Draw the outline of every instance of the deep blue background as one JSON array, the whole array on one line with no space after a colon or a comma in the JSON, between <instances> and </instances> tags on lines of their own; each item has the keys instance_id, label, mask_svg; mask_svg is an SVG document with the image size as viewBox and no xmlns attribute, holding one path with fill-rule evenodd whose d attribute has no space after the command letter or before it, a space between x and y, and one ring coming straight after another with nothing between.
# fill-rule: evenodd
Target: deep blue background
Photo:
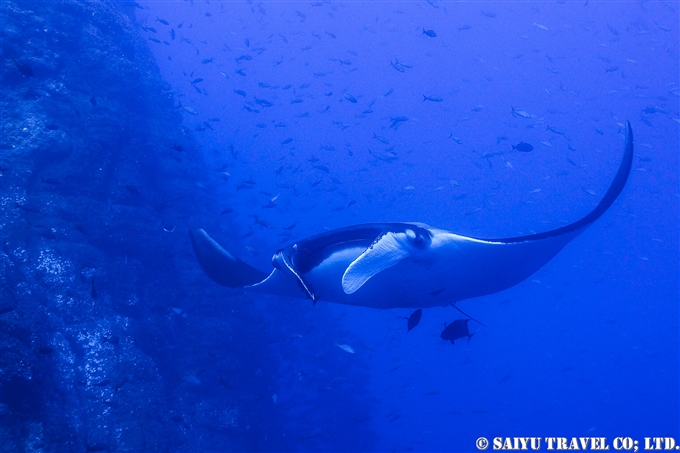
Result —
<instances>
[{"instance_id":1,"label":"deep blue background","mask_svg":"<svg viewBox=\"0 0 680 453\"><path fill-rule=\"evenodd\" d=\"M611 181L622 154L624 121L631 120L635 134L636 155L628 186L608 213L535 275L509 291L460 303L461 308L486 324L468 344L449 345L438 337L443 325L460 315L451 308L425 310L421 324L406 336L404 318L410 310L374 310L275 298L245 296L224 290L225 310L250 301L269 316L269 322L290 334L271 343L279 371L273 394L299 449L471 450L478 436L634 436L679 436L678 375L678 130L679 126L678 5L672 2L284 2L143 2L137 13L141 33L162 42L149 41L163 75L175 91L176 105L188 106L183 122L195 133L218 179L222 208L234 211L221 215L223 230L209 232L238 256L265 270L278 247L327 229L363 222L417 221L479 238L511 236L555 228L582 217L595 206ZM524 141L534 146L531 153L513 152L511 145ZM390 117L409 117L397 128L390 128ZM353 346L354 356L334 346L335 341ZM423 95L441 97L443 102L423 101ZM434 39L423 34L423 29L436 31ZM262 208L275 196L275 208ZM530 116L513 115L513 108Z\"/></svg>"}]
</instances>

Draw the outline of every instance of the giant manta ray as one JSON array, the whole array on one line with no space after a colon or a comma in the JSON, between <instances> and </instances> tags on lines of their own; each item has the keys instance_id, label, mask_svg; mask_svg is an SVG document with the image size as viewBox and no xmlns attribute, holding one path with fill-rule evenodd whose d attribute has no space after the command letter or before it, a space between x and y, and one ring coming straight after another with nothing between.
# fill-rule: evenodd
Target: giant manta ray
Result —
<instances>
[{"instance_id":1,"label":"giant manta ray","mask_svg":"<svg viewBox=\"0 0 680 453\"><path fill-rule=\"evenodd\" d=\"M631 170L633 155L633 136L630 123L626 123L624 155L611 185L595 209L579 220L566 226L542 233L507 238L487 239L463 236L420 223L369 223L337 229L303 239L278 251L272 258L273 269L269 274L254 268L225 250L202 229L189 231L191 241L201 267L214 282L230 288L241 288L249 291L376 308L408 308L446 306L461 300L491 294L518 284L541 268L563 248L606 212L623 190Z\"/></svg>"}]
</instances>

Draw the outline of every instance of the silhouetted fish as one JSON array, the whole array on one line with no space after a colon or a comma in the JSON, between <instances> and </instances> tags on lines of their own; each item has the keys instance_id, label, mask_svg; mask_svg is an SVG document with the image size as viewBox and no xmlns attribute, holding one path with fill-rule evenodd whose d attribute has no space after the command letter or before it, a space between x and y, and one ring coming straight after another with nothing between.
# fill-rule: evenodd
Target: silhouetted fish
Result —
<instances>
[{"instance_id":1,"label":"silhouetted fish","mask_svg":"<svg viewBox=\"0 0 680 453\"><path fill-rule=\"evenodd\" d=\"M46 227L38 225L31 225L29 221L29 226L34 232L40 236L50 239L56 239L56 237L54 233L51 228Z\"/></svg>"},{"instance_id":2,"label":"silhouetted fish","mask_svg":"<svg viewBox=\"0 0 680 453\"><path fill-rule=\"evenodd\" d=\"M474 335L469 332L468 323L471 319L458 319L447 325L445 322L445 328L441 334L441 339L450 341L453 345L456 339L467 337L469 342L470 338Z\"/></svg>"},{"instance_id":3,"label":"silhouetted fish","mask_svg":"<svg viewBox=\"0 0 680 453\"><path fill-rule=\"evenodd\" d=\"M344 96L345 99L352 103L356 103L358 102L356 98L352 95L348 93L345 93Z\"/></svg>"},{"instance_id":4,"label":"silhouetted fish","mask_svg":"<svg viewBox=\"0 0 680 453\"><path fill-rule=\"evenodd\" d=\"M418 308L420 309L415 310L410 316L411 317L406 317L407 321L407 332L409 332L414 328L417 326L421 319L422 315L422 309Z\"/></svg>"},{"instance_id":5,"label":"silhouetted fish","mask_svg":"<svg viewBox=\"0 0 680 453\"><path fill-rule=\"evenodd\" d=\"M34 73L30 65L17 62L15 58L12 61L17 69L23 76L30 77L34 76Z\"/></svg>"},{"instance_id":6,"label":"silhouetted fish","mask_svg":"<svg viewBox=\"0 0 680 453\"><path fill-rule=\"evenodd\" d=\"M423 27L423 31L422 34L424 34L429 37L433 38L437 36L437 34L432 30L425 30Z\"/></svg>"},{"instance_id":7,"label":"silhouetted fish","mask_svg":"<svg viewBox=\"0 0 680 453\"><path fill-rule=\"evenodd\" d=\"M516 145L512 145L512 149L515 150L522 152L530 152L534 149L532 145L529 144L524 142L521 142Z\"/></svg>"}]
</instances>

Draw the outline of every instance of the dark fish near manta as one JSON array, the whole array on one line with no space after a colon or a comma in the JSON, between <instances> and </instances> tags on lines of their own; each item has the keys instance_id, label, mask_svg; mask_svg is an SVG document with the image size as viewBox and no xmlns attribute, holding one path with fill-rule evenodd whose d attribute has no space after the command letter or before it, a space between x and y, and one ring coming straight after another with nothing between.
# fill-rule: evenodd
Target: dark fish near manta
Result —
<instances>
[{"instance_id":1,"label":"dark fish near manta","mask_svg":"<svg viewBox=\"0 0 680 453\"><path fill-rule=\"evenodd\" d=\"M422 309L419 308L412 313L410 317L406 317L407 321L407 332L409 332L414 328L417 326L421 319L422 315Z\"/></svg>"},{"instance_id":2,"label":"dark fish near manta","mask_svg":"<svg viewBox=\"0 0 680 453\"><path fill-rule=\"evenodd\" d=\"M540 269L607 211L624 189L631 169L633 157L633 134L630 123L626 123L623 158L609 188L599 203L591 212L575 222L549 231L521 236L490 239L464 236L420 223L373 223L356 225L329 231L303 239L276 252L272 258L273 270L264 272L248 264L224 249L203 230L190 230L190 238L199 263L210 279L223 286L257 292L376 308L423 308L449 305L461 300L492 294L518 284Z\"/></svg>"},{"instance_id":3,"label":"dark fish near manta","mask_svg":"<svg viewBox=\"0 0 680 453\"><path fill-rule=\"evenodd\" d=\"M455 340L467 337L469 341L475 333L470 333L468 323L471 319L458 319L449 324L445 324L445 327L440 336L444 341L449 340L453 345Z\"/></svg>"}]
</instances>

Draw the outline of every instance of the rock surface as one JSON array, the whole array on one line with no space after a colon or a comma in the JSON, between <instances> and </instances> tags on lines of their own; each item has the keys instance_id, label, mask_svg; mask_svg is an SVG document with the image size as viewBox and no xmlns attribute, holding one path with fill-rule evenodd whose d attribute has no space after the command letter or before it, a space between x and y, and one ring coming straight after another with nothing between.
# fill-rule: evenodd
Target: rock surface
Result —
<instances>
[{"instance_id":1,"label":"rock surface","mask_svg":"<svg viewBox=\"0 0 680 453\"><path fill-rule=\"evenodd\" d=\"M25 2L3 1L1 6L2 36L2 88L1 227L2 231L0 325L0 439L2 451L117 451L279 450L285 447L270 392L271 382L266 339L246 327L263 322L254 309L242 306L236 315L225 309L224 293L208 282L195 262L185 230L198 226L220 229L205 213L217 210L206 165L190 133L185 130L170 93L132 20L135 5L103 1Z\"/></svg>"}]
</instances>

